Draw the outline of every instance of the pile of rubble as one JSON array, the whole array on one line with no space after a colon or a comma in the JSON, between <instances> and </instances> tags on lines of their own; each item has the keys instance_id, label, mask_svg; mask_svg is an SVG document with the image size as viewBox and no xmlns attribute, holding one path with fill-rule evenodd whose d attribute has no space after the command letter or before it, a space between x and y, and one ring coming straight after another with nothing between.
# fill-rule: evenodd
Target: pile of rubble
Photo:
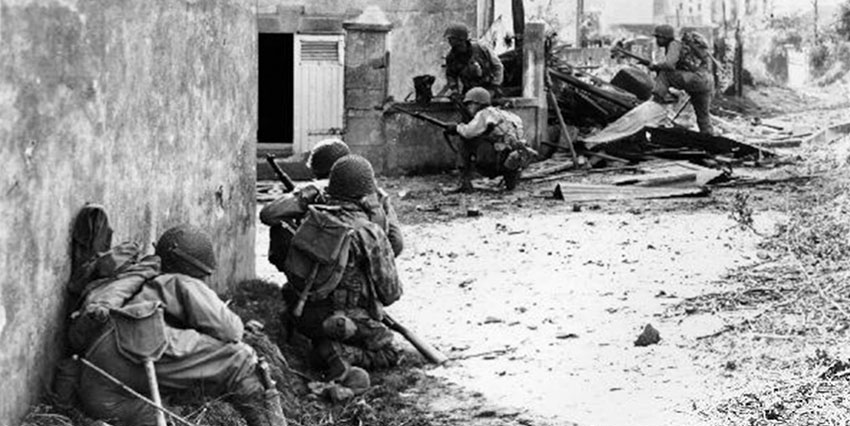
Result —
<instances>
[{"instance_id":1,"label":"pile of rubble","mask_svg":"<svg viewBox=\"0 0 850 426\"><path fill-rule=\"evenodd\" d=\"M789 159L785 149L799 146L814 130L800 125L757 118L750 119L730 111L714 108L712 120L722 136L696 133L694 114L686 93L678 93L678 101L671 104L660 104L649 100L653 83L651 76L639 68L627 66L617 71L611 81L605 81L567 63L557 47L547 49L547 66L546 73L549 104L549 125L548 140L541 141L541 152L546 160L533 166L523 178L536 182L557 181L572 175L608 171L630 172L628 177L615 179L607 185L581 185L560 183L552 195L556 197L572 197L577 200L706 195L708 185L735 182L751 182L754 178L732 173L735 168L771 168ZM517 73L509 71L519 65L512 51L503 55L507 77ZM514 80L506 79L507 86Z\"/></svg>"}]
</instances>

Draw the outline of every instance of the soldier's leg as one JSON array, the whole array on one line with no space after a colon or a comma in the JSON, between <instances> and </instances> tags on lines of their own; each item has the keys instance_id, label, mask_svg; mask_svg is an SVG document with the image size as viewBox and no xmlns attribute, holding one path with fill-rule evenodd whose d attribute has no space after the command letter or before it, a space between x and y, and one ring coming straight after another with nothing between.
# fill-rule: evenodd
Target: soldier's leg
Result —
<instances>
[{"instance_id":1,"label":"soldier's leg","mask_svg":"<svg viewBox=\"0 0 850 426\"><path fill-rule=\"evenodd\" d=\"M475 139L470 140L464 139L460 139L460 143L457 145L460 162L460 173L459 186L448 191L450 193L465 193L473 191L473 187L471 181L474 173L475 163L477 160L475 156L477 149L477 143Z\"/></svg>"},{"instance_id":2,"label":"soldier's leg","mask_svg":"<svg viewBox=\"0 0 850 426\"><path fill-rule=\"evenodd\" d=\"M694 93L690 93L691 98L691 102L694 108L696 118L700 133L709 134L713 134L713 129L710 114L710 107L713 94L710 90L709 92Z\"/></svg>"},{"instance_id":3,"label":"soldier's leg","mask_svg":"<svg viewBox=\"0 0 850 426\"><path fill-rule=\"evenodd\" d=\"M191 330L179 330L175 340L180 342L174 350L175 354L164 356L156 365L157 375L163 392L174 392L187 389L199 389L212 396L225 394L244 418L249 426L286 426L286 421L280 405L278 392L272 388L267 388L261 377L262 373L258 367L257 358L253 348L244 343L226 343Z\"/></svg>"},{"instance_id":4,"label":"soldier's leg","mask_svg":"<svg viewBox=\"0 0 850 426\"><path fill-rule=\"evenodd\" d=\"M469 192L473 190L473 187L471 181L474 171L475 163L475 155L477 151L477 142L475 139L471 140L467 140L461 139L458 149L461 163L459 187L452 191L455 192Z\"/></svg>"},{"instance_id":5,"label":"soldier's leg","mask_svg":"<svg viewBox=\"0 0 850 426\"><path fill-rule=\"evenodd\" d=\"M658 71L656 74L655 83L652 92L653 97L656 102L664 102L670 98L669 88L672 86L670 80L674 72L672 71Z\"/></svg>"},{"instance_id":6,"label":"soldier's leg","mask_svg":"<svg viewBox=\"0 0 850 426\"><path fill-rule=\"evenodd\" d=\"M88 366L84 366L80 374L79 390L78 397L83 409L89 416L106 421L112 424L127 426L156 426L156 409L125 390ZM94 345L84 358L108 373L135 391L146 396L150 395L144 369L141 365L132 363L117 352L114 336L110 334Z\"/></svg>"},{"instance_id":7,"label":"soldier's leg","mask_svg":"<svg viewBox=\"0 0 850 426\"><path fill-rule=\"evenodd\" d=\"M319 356L323 358L330 370L339 374L343 369L342 364L357 366L369 370L381 369L395 366L400 358L400 353L393 345L393 334L384 324L371 318L365 310L353 309L342 313L338 313L329 318L325 322L327 342L323 342Z\"/></svg>"}]
</instances>

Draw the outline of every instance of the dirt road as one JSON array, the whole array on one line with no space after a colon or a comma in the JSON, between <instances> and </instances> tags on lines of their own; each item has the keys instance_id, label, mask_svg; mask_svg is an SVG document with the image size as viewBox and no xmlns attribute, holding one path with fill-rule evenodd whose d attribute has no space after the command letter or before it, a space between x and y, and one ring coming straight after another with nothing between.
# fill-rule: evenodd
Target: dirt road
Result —
<instances>
[{"instance_id":1,"label":"dirt road","mask_svg":"<svg viewBox=\"0 0 850 426\"><path fill-rule=\"evenodd\" d=\"M399 209L406 240L405 251L397 260L406 291L401 301L389 308L395 317L455 359L442 367L426 367L426 374L443 380L431 389L417 389L409 395L441 421L429 424L480 424L683 425L718 424L718 404L736 396L748 398L812 372L794 367L810 365L814 353L829 349L835 340L809 341L725 331L763 313L770 305L677 313L686 298L746 288L738 274L774 267L774 255L756 248L761 238L750 230L742 230L730 216L730 201L736 189L718 190L706 198L675 200L571 204L539 198L537 193L554 185L525 183L508 197L491 192L486 181L476 182L485 189L472 195L445 196L438 190L453 183L450 176L383 179L380 184L392 194ZM768 234L783 217L770 207L779 193L768 190L755 191L756 209L754 228ZM826 110L792 115L787 119L817 128L847 120L847 112ZM258 275L281 282L285 279L264 260L267 243L266 229L260 226L258 236ZM661 332L660 344L637 348L633 342L647 323ZM758 401L755 416L745 421L766 421L767 415L759 408L773 403ZM790 328L807 319L786 315Z\"/></svg>"},{"instance_id":2,"label":"dirt road","mask_svg":"<svg viewBox=\"0 0 850 426\"><path fill-rule=\"evenodd\" d=\"M529 191L515 195L514 202L527 203L512 214L502 211L516 206L485 207L499 197L487 194L446 199L451 206L438 212L409 214L417 223L405 222L406 247L398 262L406 288L404 298L390 309L394 315L453 358L468 357L427 372L482 396L504 414L519 414L551 424L624 425L696 424L694 411L704 400L719 397L731 387L744 385L741 380L723 375L724 355L702 350L697 339L723 328L725 318L698 316L682 321L664 318L665 308L683 298L716 290L716 280L733 268L760 263L753 232L739 230L726 212L706 200L586 205L584 211L574 213L572 205L538 200L528 203ZM411 206L435 200L427 178L388 183L407 196L403 203ZM648 322L661 332L661 344L635 348L633 342ZM463 217L468 205L481 206L481 217ZM438 399L433 402L431 410L459 408ZM271 267L259 259L261 276L274 277ZM263 253L266 242L261 231L257 251ZM772 227L768 218L759 218L757 226Z\"/></svg>"},{"instance_id":3,"label":"dirt road","mask_svg":"<svg viewBox=\"0 0 850 426\"><path fill-rule=\"evenodd\" d=\"M555 424L623 425L696 424L692 409L704 399L721 396L736 380L723 375L723 355L702 351L696 338L722 329L725 320L717 317L696 317L683 322L663 318L665 307L683 298L715 290L713 283L732 268L758 263L754 234L738 230L724 212L664 211L621 213L616 209L574 213L570 206L555 206L525 211L516 216L489 215L447 223L409 226L405 234L413 236L400 260L408 293L393 312L455 358L488 351L506 351L486 357L475 357L432 370L431 374L462 385L511 410L518 410L549 418ZM645 348L632 345L645 324L651 324L661 332L662 343Z\"/></svg>"}]
</instances>

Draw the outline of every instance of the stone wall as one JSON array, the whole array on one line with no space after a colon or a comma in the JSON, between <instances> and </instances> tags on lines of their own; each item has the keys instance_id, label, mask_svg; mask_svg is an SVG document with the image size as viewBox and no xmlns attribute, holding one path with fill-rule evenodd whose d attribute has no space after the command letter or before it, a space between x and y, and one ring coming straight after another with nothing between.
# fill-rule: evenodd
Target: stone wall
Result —
<instances>
[{"instance_id":1,"label":"stone wall","mask_svg":"<svg viewBox=\"0 0 850 426\"><path fill-rule=\"evenodd\" d=\"M431 74L438 78L434 85L435 91L445 85L444 72L442 66L449 47L443 38L444 31L450 23L459 22L467 24L470 28L472 34L476 34L477 3L467 0L292 0L259 0L259 10L261 14L275 13L280 6L289 16L299 9L306 15L335 15L347 19L356 17L369 6L378 6L383 10L393 26L388 42L392 64L392 68L389 77L389 94L399 101L413 91L412 77L422 74Z\"/></svg>"},{"instance_id":2,"label":"stone wall","mask_svg":"<svg viewBox=\"0 0 850 426\"><path fill-rule=\"evenodd\" d=\"M18 0L4 3L0 12L0 155L4 163L0 170L0 271L0 378L0 425L15 425L48 382L52 364L62 353L63 312L67 304L64 288L70 272L70 232L74 216L85 201L106 205L115 232L114 242L132 239L147 247L169 226L186 221L204 226L215 238L220 267L210 280L217 291L254 274L254 202L257 72L255 2L244 0L184 0L180 1L62 0L58 1Z\"/></svg>"},{"instance_id":3,"label":"stone wall","mask_svg":"<svg viewBox=\"0 0 850 426\"><path fill-rule=\"evenodd\" d=\"M457 165L458 157L446 143L439 127L395 110L389 110L384 116L384 135L386 139L386 162L385 173L395 175L449 170ZM506 109L518 115L523 121L526 139L532 142L536 140L538 117L541 112L533 99L516 98L510 101ZM460 120L460 116L453 104L446 102L435 102L427 105L418 105L414 103L400 104L401 107L407 110L420 112L446 122L456 122ZM452 143L457 144L457 137L452 137Z\"/></svg>"}]
</instances>

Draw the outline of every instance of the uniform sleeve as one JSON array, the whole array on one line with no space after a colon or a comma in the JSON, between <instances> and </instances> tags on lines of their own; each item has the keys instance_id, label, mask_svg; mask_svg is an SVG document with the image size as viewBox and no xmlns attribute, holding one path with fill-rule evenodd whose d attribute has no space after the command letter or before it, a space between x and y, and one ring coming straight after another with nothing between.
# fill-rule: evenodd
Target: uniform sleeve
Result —
<instances>
[{"instance_id":1,"label":"uniform sleeve","mask_svg":"<svg viewBox=\"0 0 850 426\"><path fill-rule=\"evenodd\" d=\"M164 289L166 293L172 293L166 302L166 312L172 315L176 314L186 327L226 342L236 342L241 341L244 330L242 321L234 312L230 310L214 291L201 281L184 275L173 274L169 285Z\"/></svg>"},{"instance_id":2,"label":"uniform sleeve","mask_svg":"<svg viewBox=\"0 0 850 426\"><path fill-rule=\"evenodd\" d=\"M501 61L495 51L488 46L482 46L486 56L490 62L490 66L492 71L491 80L491 85L498 86L502 85L504 77L504 67Z\"/></svg>"},{"instance_id":3,"label":"uniform sleeve","mask_svg":"<svg viewBox=\"0 0 850 426\"><path fill-rule=\"evenodd\" d=\"M681 53L681 42L675 40L670 42L670 43L666 49L665 56L664 60L656 64L659 70L668 71L672 71L676 69L676 66L679 61Z\"/></svg>"},{"instance_id":4,"label":"uniform sleeve","mask_svg":"<svg viewBox=\"0 0 850 426\"><path fill-rule=\"evenodd\" d=\"M491 109L487 108L478 112L469 123L464 124L462 123L457 125L457 131L459 135L466 139L470 139L482 135L487 131L490 124L497 124Z\"/></svg>"},{"instance_id":5,"label":"uniform sleeve","mask_svg":"<svg viewBox=\"0 0 850 426\"><path fill-rule=\"evenodd\" d=\"M387 236L395 256L397 257L403 251L403 237L399 221L389 196L386 194L382 194L382 205L385 210L388 230L387 231Z\"/></svg>"},{"instance_id":6,"label":"uniform sleeve","mask_svg":"<svg viewBox=\"0 0 850 426\"><path fill-rule=\"evenodd\" d=\"M455 67L452 66L453 61L455 60L452 52L450 51L446 57L445 64L445 75L448 87L459 87L459 73L455 71Z\"/></svg>"},{"instance_id":7,"label":"uniform sleeve","mask_svg":"<svg viewBox=\"0 0 850 426\"><path fill-rule=\"evenodd\" d=\"M317 187L310 185L290 194L286 194L263 207L260 212L260 219L262 223L268 226L273 226L278 224L283 220L303 217L307 210L306 206L313 203L320 193Z\"/></svg>"}]
</instances>

